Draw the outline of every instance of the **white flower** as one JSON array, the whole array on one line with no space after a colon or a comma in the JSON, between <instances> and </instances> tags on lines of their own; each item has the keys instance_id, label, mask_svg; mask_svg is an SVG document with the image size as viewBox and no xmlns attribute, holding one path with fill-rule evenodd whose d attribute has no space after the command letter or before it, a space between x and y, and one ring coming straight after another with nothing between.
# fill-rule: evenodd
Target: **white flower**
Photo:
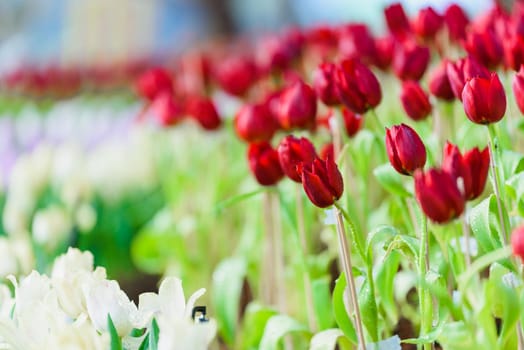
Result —
<instances>
[{"instance_id":1,"label":"white flower","mask_svg":"<svg viewBox=\"0 0 524 350\"><path fill-rule=\"evenodd\" d=\"M110 346L110 338L108 333L99 334L92 326L90 322L84 317L76 320L74 323L66 325L50 336L46 344L45 349L76 350L107 350Z\"/></svg>"},{"instance_id":2,"label":"white flower","mask_svg":"<svg viewBox=\"0 0 524 350\"><path fill-rule=\"evenodd\" d=\"M159 335L158 350L185 350L189 349L196 350L204 350L208 348L216 333L217 326L215 321L213 320L203 323L192 323L189 319L184 319L164 317L159 317L158 322L160 332Z\"/></svg>"},{"instance_id":3,"label":"white flower","mask_svg":"<svg viewBox=\"0 0 524 350\"><path fill-rule=\"evenodd\" d=\"M136 324L138 316L138 312L136 306L120 288L118 282L110 280L102 280L92 285L86 293L87 312L93 324L98 331L103 332L107 332L108 315L110 315L119 336L127 336Z\"/></svg>"},{"instance_id":4,"label":"white flower","mask_svg":"<svg viewBox=\"0 0 524 350\"><path fill-rule=\"evenodd\" d=\"M18 260L15 253L12 248L9 240L4 237L0 237L0 277L5 277L11 274L16 275L19 269L18 264Z\"/></svg>"},{"instance_id":5,"label":"white flower","mask_svg":"<svg viewBox=\"0 0 524 350\"><path fill-rule=\"evenodd\" d=\"M47 249L52 250L56 249L58 245L64 242L68 236L72 228L71 219L64 209L56 206L54 206L38 211L35 215L33 221L33 237L37 243L44 245Z\"/></svg>"}]
</instances>

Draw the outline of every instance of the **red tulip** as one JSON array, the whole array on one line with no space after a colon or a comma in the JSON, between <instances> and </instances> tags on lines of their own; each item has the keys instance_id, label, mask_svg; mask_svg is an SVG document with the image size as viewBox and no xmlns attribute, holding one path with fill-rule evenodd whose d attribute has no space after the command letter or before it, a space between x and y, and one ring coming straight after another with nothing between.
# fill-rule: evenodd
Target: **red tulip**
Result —
<instances>
[{"instance_id":1,"label":"red tulip","mask_svg":"<svg viewBox=\"0 0 524 350\"><path fill-rule=\"evenodd\" d=\"M339 32L339 40L338 45L340 57L349 58L356 58L366 63L372 63L375 59L377 53L374 39L366 25L356 23L358 24L350 24L343 27Z\"/></svg>"},{"instance_id":2,"label":"red tulip","mask_svg":"<svg viewBox=\"0 0 524 350\"><path fill-rule=\"evenodd\" d=\"M373 73L368 67L356 60L350 59L343 61L337 68L335 74L335 80L337 92L340 100L350 109L356 113L364 113L371 108L375 107L380 103L382 96L380 85L377 79Z\"/></svg>"},{"instance_id":3,"label":"red tulip","mask_svg":"<svg viewBox=\"0 0 524 350\"><path fill-rule=\"evenodd\" d=\"M338 34L335 30L330 27L326 26L318 26L310 29L306 32L306 43L308 48L317 53L322 57L326 57L337 47L338 43Z\"/></svg>"},{"instance_id":4,"label":"red tulip","mask_svg":"<svg viewBox=\"0 0 524 350\"><path fill-rule=\"evenodd\" d=\"M250 88L255 82L257 78L257 72L256 67L252 60L248 58L239 56L232 56L219 63L215 70L215 78L222 89L229 94L241 97L245 95Z\"/></svg>"},{"instance_id":5,"label":"red tulip","mask_svg":"<svg viewBox=\"0 0 524 350\"><path fill-rule=\"evenodd\" d=\"M261 141L263 142L251 143L248 148L248 158L249 168L259 183L264 186L270 186L275 184L283 178L284 174L280 164L278 154L276 150L272 148L270 144L266 141Z\"/></svg>"},{"instance_id":6,"label":"red tulip","mask_svg":"<svg viewBox=\"0 0 524 350\"><path fill-rule=\"evenodd\" d=\"M329 156L330 159L334 159L334 147L333 143L326 143L322 148L320 152L320 157L322 160L326 160Z\"/></svg>"},{"instance_id":7,"label":"red tulip","mask_svg":"<svg viewBox=\"0 0 524 350\"><path fill-rule=\"evenodd\" d=\"M292 51L293 47L289 46L284 37L274 36L262 39L259 46L257 48L257 62L262 72L280 71L285 70L289 65L293 57L294 52Z\"/></svg>"},{"instance_id":8,"label":"red tulip","mask_svg":"<svg viewBox=\"0 0 524 350\"><path fill-rule=\"evenodd\" d=\"M301 176L297 171L297 165L304 163L311 163L317 156L314 146L309 140L303 137L299 138L289 135L282 140L277 148L280 164L285 174L292 180L296 182L301 182Z\"/></svg>"},{"instance_id":9,"label":"red tulip","mask_svg":"<svg viewBox=\"0 0 524 350\"><path fill-rule=\"evenodd\" d=\"M420 46L413 42L406 42L396 52L393 61L393 69L396 75L402 80L414 80L418 81L424 74L428 66L430 58L430 53L427 47Z\"/></svg>"},{"instance_id":10,"label":"red tulip","mask_svg":"<svg viewBox=\"0 0 524 350\"><path fill-rule=\"evenodd\" d=\"M403 124L386 128L386 149L391 165L400 173L406 175L410 175L417 169L424 167L426 160L426 149L419 135L412 128L404 124Z\"/></svg>"},{"instance_id":11,"label":"red tulip","mask_svg":"<svg viewBox=\"0 0 524 350\"><path fill-rule=\"evenodd\" d=\"M513 79L512 86L515 99L516 102L520 111L524 114L524 66L521 66L519 70L515 75Z\"/></svg>"},{"instance_id":12,"label":"red tulip","mask_svg":"<svg viewBox=\"0 0 524 350\"><path fill-rule=\"evenodd\" d=\"M376 50L377 52L373 64L382 70L388 69L391 65L393 59L393 55L395 47L395 39L389 35L384 37L375 39L375 44Z\"/></svg>"},{"instance_id":13,"label":"red tulip","mask_svg":"<svg viewBox=\"0 0 524 350\"><path fill-rule=\"evenodd\" d=\"M235 118L234 123L236 132L239 138L247 142L266 141L270 140L278 129L278 125L271 114L267 104L246 104L238 112Z\"/></svg>"},{"instance_id":14,"label":"red tulip","mask_svg":"<svg viewBox=\"0 0 524 350\"><path fill-rule=\"evenodd\" d=\"M446 70L451 88L455 96L462 102L462 93L465 83L471 79L476 77L489 78L490 72L481 64L475 59L471 57L467 57L459 60L455 62L448 62L446 66Z\"/></svg>"},{"instance_id":15,"label":"red tulip","mask_svg":"<svg viewBox=\"0 0 524 350\"><path fill-rule=\"evenodd\" d=\"M336 68L336 64L327 62L319 65L315 71L313 77L313 86L315 90L316 94L323 103L328 106L334 106L340 104L340 101L337 94L334 78Z\"/></svg>"},{"instance_id":16,"label":"red tulip","mask_svg":"<svg viewBox=\"0 0 524 350\"><path fill-rule=\"evenodd\" d=\"M302 175L302 181L303 187L308 197L313 204L321 208L329 207L334 204L334 202L340 198L343 192L343 178L335 162L329 157L325 160L321 160L320 158L316 158L311 164L304 164L299 169Z\"/></svg>"},{"instance_id":17,"label":"red tulip","mask_svg":"<svg viewBox=\"0 0 524 350\"><path fill-rule=\"evenodd\" d=\"M490 78L474 78L468 81L465 85L462 94L462 99L466 115L472 122L480 124L487 124L496 122L502 119L505 113L506 107L506 98L504 89L496 73L492 73Z\"/></svg>"},{"instance_id":18,"label":"red tulip","mask_svg":"<svg viewBox=\"0 0 524 350\"><path fill-rule=\"evenodd\" d=\"M401 40L408 36L411 31L410 24L408 19L401 4L399 3L394 3L384 9L384 13L386 21L387 26L389 30L396 38Z\"/></svg>"},{"instance_id":19,"label":"red tulip","mask_svg":"<svg viewBox=\"0 0 524 350\"><path fill-rule=\"evenodd\" d=\"M449 36L452 41L458 42L466 38L466 29L469 23L469 19L463 10L459 5L455 4L451 4L446 10L444 14L444 19L449 32Z\"/></svg>"},{"instance_id":20,"label":"red tulip","mask_svg":"<svg viewBox=\"0 0 524 350\"><path fill-rule=\"evenodd\" d=\"M520 226L513 230L513 231L511 235L511 242L512 250L513 254L521 259L521 261L524 261L524 226Z\"/></svg>"},{"instance_id":21,"label":"red tulip","mask_svg":"<svg viewBox=\"0 0 524 350\"><path fill-rule=\"evenodd\" d=\"M413 31L420 37L426 39L434 39L437 33L442 27L444 23L444 18L439 14L430 6L420 10L416 18L412 23Z\"/></svg>"},{"instance_id":22,"label":"red tulip","mask_svg":"<svg viewBox=\"0 0 524 350\"><path fill-rule=\"evenodd\" d=\"M429 77L429 90L431 94L438 98L442 100L448 101L452 101L455 97L449 81L447 70L448 61L444 58L434 70L430 72Z\"/></svg>"},{"instance_id":23,"label":"red tulip","mask_svg":"<svg viewBox=\"0 0 524 350\"><path fill-rule=\"evenodd\" d=\"M488 147L481 151L477 148L474 148L462 155L458 147L448 142L444 149L444 155L442 164L442 168L453 176L456 180L461 179L461 183L460 188L465 200L472 200L481 195L484 189L488 174L490 159Z\"/></svg>"},{"instance_id":24,"label":"red tulip","mask_svg":"<svg viewBox=\"0 0 524 350\"><path fill-rule=\"evenodd\" d=\"M179 123L183 119L182 110L179 105L177 105L172 96L169 92L163 92L157 96L147 108L144 113L144 117L148 119L152 119L157 122L162 126L173 126Z\"/></svg>"},{"instance_id":25,"label":"red tulip","mask_svg":"<svg viewBox=\"0 0 524 350\"><path fill-rule=\"evenodd\" d=\"M192 96L186 104L186 112L191 116L196 119L199 124L206 130L216 130L222 125L222 121L219 116L215 107L214 103L209 98L205 97L197 96Z\"/></svg>"},{"instance_id":26,"label":"red tulip","mask_svg":"<svg viewBox=\"0 0 524 350\"><path fill-rule=\"evenodd\" d=\"M359 114L357 114L348 109L344 107L342 109L342 114L344 122L345 129L349 137L351 137L355 136L362 127L363 125L363 117Z\"/></svg>"},{"instance_id":27,"label":"red tulip","mask_svg":"<svg viewBox=\"0 0 524 350\"><path fill-rule=\"evenodd\" d=\"M515 71L518 71L520 67L524 62L524 36L516 34L506 37L503 43L504 48L505 66Z\"/></svg>"},{"instance_id":28,"label":"red tulip","mask_svg":"<svg viewBox=\"0 0 524 350\"><path fill-rule=\"evenodd\" d=\"M468 32L467 39L463 44L466 51L484 65L489 68L495 68L502 63L504 53L502 44L499 38L496 36L494 31L489 29L483 30L472 30Z\"/></svg>"},{"instance_id":29,"label":"red tulip","mask_svg":"<svg viewBox=\"0 0 524 350\"><path fill-rule=\"evenodd\" d=\"M402 85L402 91L400 97L403 107L407 114L410 118L416 121L422 120L428 117L431 112L432 108L427 94L422 88L418 82L409 80L411 81L404 81Z\"/></svg>"},{"instance_id":30,"label":"red tulip","mask_svg":"<svg viewBox=\"0 0 524 350\"><path fill-rule=\"evenodd\" d=\"M150 101L154 100L159 94L164 93L173 94L173 81L170 75L167 71L162 68L158 67L159 68L153 68L147 71L140 76L137 81L136 86L137 91L139 95L145 98Z\"/></svg>"},{"instance_id":31,"label":"red tulip","mask_svg":"<svg viewBox=\"0 0 524 350\"><path fill-rule=\"evenodd\" d=\"M465 201L457 186L455 178L449 173L441 169L437 169L433 168L425 172L418 170L414 173L414 185L416 198L426 216L436 223L446 223L461 215L464 210L465 205Z\"/></svg>"},{"instance_id":32,"label":"red tulip","mask_svg":"<svg viewBox=\"0 0 524 350\"><path fill-rule=\"evenodd\" d=\"M315 125L317 108L317 102L315 93L311 87L300 80L298 80L290 86L283 90L280 95L278 111L278 120L280 125L284 130L301 129L307 129L311 128Z\"/></svg>"}]
</instances>

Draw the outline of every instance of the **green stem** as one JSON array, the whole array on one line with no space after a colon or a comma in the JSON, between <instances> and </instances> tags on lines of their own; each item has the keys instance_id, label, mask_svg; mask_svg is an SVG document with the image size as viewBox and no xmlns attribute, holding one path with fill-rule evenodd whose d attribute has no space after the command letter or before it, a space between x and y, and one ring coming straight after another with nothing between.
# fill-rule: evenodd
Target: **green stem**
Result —
<instances>
[{"instance_id":1,"label":"green stem","mask_svg":"<svg viewBox=\"0 0 524 350\"><path fill-rule=\"evenodd\" d=\"M494 190L497 202L499 220L500 224L501 232L501 238L504 245L506 245L508 241L508 235L505 221L503 213L503 205L504 201L503 194L503 188L501 184L500 176L498 168L499 159L498 146L496 135L496 131L494 125L490 124L488 126L489 137L489 141L488 145L490 153L490 166L492 175L493 185Z\"/></svg>"},{"instance_id":2,"label":"green stem","mask_svg":"<svg viewBox=\"0 0 524 350\"><path fill-rule=\"evenodd\" d=\"M429 270L429 243L427 225L427 219L424 213L421 212L420 217L420 241L418 266L419 270L419 305L421 317L420 334L421 337L427 334L431 331L432 323L432 305L431 296L425 285L426 274ZM426 342L423 346L424 350L431 350L432 344Z\"/></svg>"},{"instance_id":3,"label":"green stem","mask_svg":"<svg viewBox=\"0 0 524 350\"><path fill-rule=\"evenodd\" d=\"M378 133L382 134L384 132L385 128L384 124L381 121L377 114L375 109L373 107L370 111L372 118L371 118L373 121L374 127Z\"/></svg>"}]
</instances>

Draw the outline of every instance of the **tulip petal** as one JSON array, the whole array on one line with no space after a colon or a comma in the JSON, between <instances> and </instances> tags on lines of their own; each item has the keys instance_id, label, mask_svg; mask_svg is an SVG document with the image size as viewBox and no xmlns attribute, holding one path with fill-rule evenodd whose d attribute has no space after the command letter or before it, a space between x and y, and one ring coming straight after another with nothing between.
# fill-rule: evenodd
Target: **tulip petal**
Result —
<instances>
[{"instance_id":1,"label":"tulip petal","mask_svg":"<svg viewBox=\"0 0 524 350\"><path fill-rule=\"evenodd\" d=\"M303 187L308 197L313 204L321 208L329 207L334 203L334 199L332 194L322 181L320 177L308 171L303 171L302 176L302 181Z\"/></svg>"}]
</instances>

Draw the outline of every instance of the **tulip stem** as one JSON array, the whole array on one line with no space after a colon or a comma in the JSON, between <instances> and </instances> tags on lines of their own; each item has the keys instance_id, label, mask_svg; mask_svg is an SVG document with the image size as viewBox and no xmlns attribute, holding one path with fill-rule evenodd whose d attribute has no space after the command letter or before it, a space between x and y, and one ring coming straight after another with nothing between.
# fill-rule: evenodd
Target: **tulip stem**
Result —
<instances>
[{"instance_id":1,"label":"tulip stem","mask_svg":"<svg viewBox=\"0 0 524 350\"><path fill-rule=\"evenodd\" d=\"M467 207L466 207L461 219L462 223L463 232L465 243L465 258L466 268L469 268L471 264L470 240L470 233L469 226L467 220ZM459 244L459 249L461 248Z\"/></svg>"},{"instance_id":2,"label":"tulip stem","mask_svg":"<svg viewBox=\"0 0 524 350\"><path fill-rule=\"evenodd\" d=\"M283 239L280 215L281 212L280 207L280 200L278 195L275 191L271 191L270 196L271 196L273 213L272 211L273 231L273 236L275 255L275 280L276 284L274 285L276 296L276 301L280 311L285 313L287 308L286 301L286 293L284 273L284 265L285 267L283 244Z\"/></svg>"},{"instance_id":3,"label":"tulip stem","mask_svg":"<svg viewBox=\"0 0 524 350\"><path fill-rule=\"evenodd\" d=\"M502 187L500 182L500 178L498 168L498 155L496 137L496 132L493 125L489 123L488 128L489 136L489 140L488 144L490 155L490 167L491 169L493 186L497 202L499 220L500 222L502 244L507 245L508 239L508 235L505 223L503 212L503 201L501 197L502 195L501 191Z\"/></svg>"},{"instance_id":4,"label":"tulip stem","mask_svg":"<svg viewBox=\"0 0 524 350\"><path fill-rule=\"evenodd\" d=\"M420 224L418 228L420 231L420 236L419 259L418 263L419 273L419 305L421 317L420 332L421 337L428 334L431 330L432 324L432 304L431 297L425 285L426 275L428 272L430 267L429 260L429 244L427 222L427 216L420 210ZM432 343L425 343L423 346L424 350L432 350Z\"/></svg>"},{"instance_id":5,"label":"tulip stem","mask_svg":"<svg viewBox=\"0 0 524 350\"><path fill-rule=\"evenodd\" d=\"M302 187L297 183L296 190L297 225L300 243L302 250L302 256L304 268L304 272L303 278L305 293L306 309L309 326L312 332L317 332L317 321L315 316L312 292L312 286L307 263L308 245L305 228L304 211L304 204L302 196Z\"/></svg>"},{"instance_id":6,"label":"tulip stem","mask_svg":"<svg viewBox=\"0 0 524 350\"><path fill-rule=\"evenodd\" d=\"M273 228L273 223L271 197L269 191L264 191L263 206L264 226L265 230L264 235L264 256L263 261L262 274L264 281L262 281L262 295L264 302L268 305L275 305L275 289L276 285L275 276L275 256Z\"/></svg>"},{"instance_id":7,"label":"tulip stem","mask_svg":"<svg viewBox=\"0 0 524 350\"><path fill-rule=\"evenodd\" d=\"M336 212L337 227L338 241L339 239L340 256L344 273L346 277L349 288L350 300L346 300L348 305L353 305L355 316L355 322L359 349L366 350L363 327L363 323L361 318L360 309L358 302L358 298L352 268L350 253L347 239L343 221L342 211L337 207Z\"/></svg>"},{"instance_id":8,"label":"tulip stem","mask_svg":"<svg viewBox=\"0 0 524 350\"><path fill-rule=\"evenodd\" d=\"M377 114L375 109L373 107L370 111L372 115L372 119L374 120L375 127L379 133L383 133L385 129L384 125L381 121Z\"/></svg>"}]
</instances>

